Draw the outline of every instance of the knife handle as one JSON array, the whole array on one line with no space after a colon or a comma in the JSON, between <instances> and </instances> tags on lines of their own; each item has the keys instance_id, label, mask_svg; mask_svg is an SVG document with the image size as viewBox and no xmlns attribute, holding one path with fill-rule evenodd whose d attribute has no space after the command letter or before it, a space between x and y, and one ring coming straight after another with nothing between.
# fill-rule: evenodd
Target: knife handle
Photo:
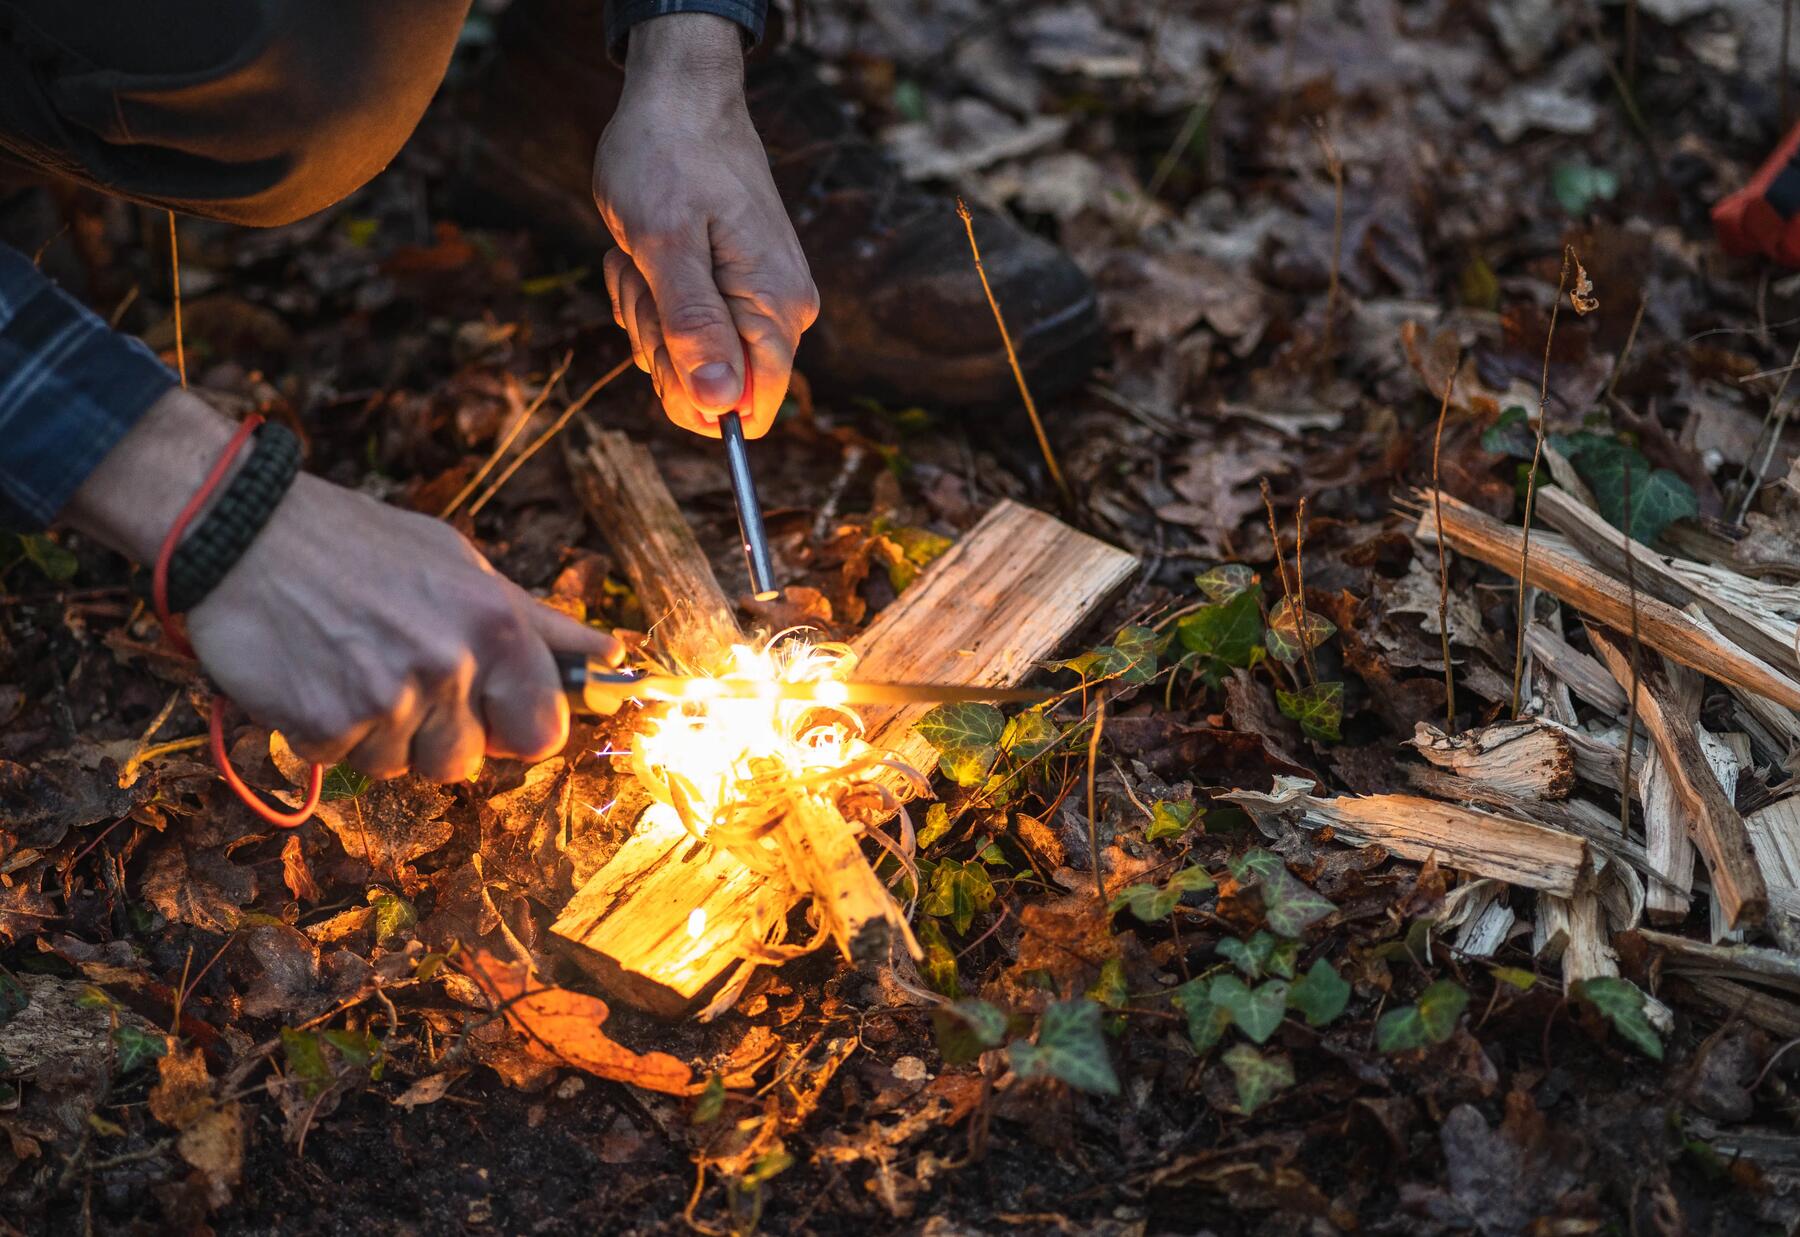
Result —
<instances>
[{"instance_id":1,"label":"knife handle","mask_svg":"<svg viewBox=\"0 0 1800 1237\"><path fill-rule=\"evenodd\" d=\"M616 669L599 660L580 653L552 651L559 684L573 712L600 715L613 715L631 697L641 676L633 671Z\"/></svg>"}]
</instances>

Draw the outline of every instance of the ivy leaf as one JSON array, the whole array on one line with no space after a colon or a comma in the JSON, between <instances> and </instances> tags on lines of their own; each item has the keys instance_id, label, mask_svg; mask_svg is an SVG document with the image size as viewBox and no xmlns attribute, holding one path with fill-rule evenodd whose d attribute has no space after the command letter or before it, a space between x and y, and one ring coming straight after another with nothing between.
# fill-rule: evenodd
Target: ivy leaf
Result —
<instances>
[{"instance_id":1,"label":"ivy leaf","mask_svg":"<svg viewBox=\"0 0 1800 1237\"><path fill-rule=\"evenodd\" d=\"M935 991L954 1000L961 995L955 956L936 921L927 918L919 920L915 926L915 935L921 946L924 956L921 966L921 973L927 984Z\"/></svg>"},{"instance_id":2,"label":"ivy leaf","mask_svg":"<svg viewBox=\"0 0 1800 1237\"><path fill-rule=\"evenodd\" d=\"M1606 436L1586 431L1553 437L1554 444L1567 455L1579 476L1592 489L1602 516L1615 527L1626 530L1637 540L1651 542L1671 521L1697 514L1697 500L1686 482L1669 470L1652 468L1638 449ZM1624 501L1628 474L1631 501L1629 512Z\"/></svg>"},{"instance_id":3,"label":"ivy leaf","mask_svg":"<svg viewBox=\"0 0 1800 1237\"><path fill-rule=\"evenodd\" d=\"M1120 1085L1108 1054L1101 1024L1101 1007L1089 999L1080 998L1051 1004L1044 1012L1036 1043L1016 1039L1009 1047L1011 1065L1020 1078L1054 1077L1082 1091L1117 1097Z\"/></svg>"},{"instance_id":4,"label":"ivy leaf","mask_svg":"<svg viewBox=\"0 0 1800 1237\"><path fill-rule=\"evenodd\" d=\"M1571 215L1584 215L1594 201L1611 201L1619 189L1618 176L1612 171L1577 161L1564 161L1556 164L1551 177L1551 189L1558 203Z\"/></svg>"},{"instance_id":5,"label":"ivy leaf","mask_svg":"<svg viewBox=\"0 0 1800 1237\"><path fill-rule=\"evenodd\" d=\"M129 1073L166 1054L168 1045L164 1035L143 1030L129 1023L121 1023L114 1029L112 1037L119 1074Z\"/></svg>"},{"instance_id":6,"label":"ivy leaf","mask_svg":"<svg viewBox=\"0 0 1800 1237\"><path fill-rule=\"evenodd\" d=\"M317 1097L333 1082L333 1072L327 1060L319 1037L316 1033L283 1027L280 1034L287 1074L300 1079L304 1084L303 1090L308 1097Z\"/></svg>"},{"instance_id":7,"label":"ivy leaf","mask_svg":"<svg viewBox=\"0 0 1800 1237\"><path fill-rule=\"evenodd\" d=\"M1505 983L1521 992L1529 992L1538 981L1538 976L1530 971L1519 968L1506 966L1490 966L1490 973L1497 981Z\"/></svg>"},{"instance_id":8,"label":"ivy leaf","mask_svg":"<svg viewBox=\"0 0 1800 1237\"><path fill-rule=\"evenodd\" d=\"M1342 718L1344 684L1340 681L1329 681L1309 685L1292 692L1277 688L1276 693L1278 707L1282 714L1299 723L1304 735L1318 741L1338 742L1341 738L1340 726Z\"/></svg>"},{"instance_id":9,"label":"ivy leaf","mask_svg":"<svg viewBox=\"0 0 1800 1237\"><path fill-rule=\"evenodd\" d=\"M380 1040L367 1030L357 1032L344 1029L328 1029L320 1033L322 1039L334 1049L344 1061L358 1068L367 1070L371 1079L379 1079L385 1062L385 1053Z\"/></svg>"},{"instance_id":10,"label":"ivy leaf","mask_svg":"<svg viewBox=\"0 0 1800 1237\"><path fill-rule=\"evenodd\" d=\"M1096 981L1084 994L1108 1010L1118 1011L1123 1009L1128 1002L1129 992L1122 959L1115 957L1106 960ZM1112 1019L1108 1029L1116 1034L1124 1029L1123 1014Z\"/></svg>"},{"instance_id":11,"label":"ivy leaf","mask_svg":"<svg viewBox=\"0 0 1800 1237\"><path fill-rule=\"evenodd\" d=\"M1094 681L1112 678L1129 669L1131 662L1127 654L1112 646L1100 646L1069 659L1049 662L1052 667L1074 671L1085 680Z\"/></svg>"},{"instance_id":12,"label":"ivy leaf","mask_svg":"<svg viewBox=\"0 0 1800 1237\"><path fill-rule=\"evenodd\" d=\"M1302 1014L1310 1027L1323 1028L1340 1016L1346 1007L1351 991L1351 985L1341 978L1330 962L1319 957L1305 976L1291 984L1288 995L1288 1006Z\"/></svg>"},{"instance_id":13,"label":"ivy leaf","mask_svg":"<svg viewBox=\"0 0 1800 1237\"><path fill-rule=\"evenodd\" d=\"M49 536L41 533L20 534L19 542L25 557L32 562L47 579L56 583L66 582L76 574L79 568L79 562L76 556Z\"/></svg>"},{"instance_id":14,"label":"ivy leaf","mask_svg":"<svg viewBox=\"0 0 1800 1237\"><path fill-rule=\"evenodd\" d=\"M1213 888L1214 882L1202 868L1191 867L1176 873L1160 888L1152 884L1142 883L1131 885L1117 894L1109 905L1109 912L1114 913L1127 906L1141 922L1157 922L1169 916L1187 892L1201 892Z\"/></svg>"},{"instance_id":15,"label":"ivy leaf","mask_svg":"<svg viewBox=\"0 0 1800 1237\"><path fill-rule=\"evenodd\" d=\"M1521 406L1513 405L1504 409L1496 421L1482 433L1481 447L1489 453L1521 459L1530 459L1535 451L1536 441L1528 410Z\"/></svg>"},{"instance_id":16,"label":"ivy leaf","mask_svg":"<svg viewBox=\"0 0 1800 1237\"><path fill-rule=\"evenodd\" d=\"M1197 819L1204 817L1204 811L1193 800L1157 800L1152 806L1152 819L1145 833L1146 838L1152 841L1178 836L1187 831Z\"/></svg>"},{"instance_id":17,"label":"ivy leaf","mask_svg":"<svg viewBox=\"0 0 1800 1237\"><path fill-rule=\"evenodd\" d=\"M383 943L408 934L418 921L417 909L406 899L384 892L376 895L370 902L375 911L374 922L377 943Z\"/></svg>"},{"instance_id":18,"label":"ivy leaf","mask_svg":"<svg viewBox=\"0 0 1800 1237\"><path fill-rule=\"evenodd\" d=\"M999 747L1015 760L1021 762L1031 761L1051 749L1061 736L1060 728L1041 712L1024 712L1007 721Z\"/></svg>"},{"instance_id":19,"label":"ivy leaf","mask_svg":"<svg viewBox=\"0 0 1800 1237\"><path fill-rule=\"evenodd\" d=\"M1129 685L1145 683L1154 678L1158 669L1158 655L1161 639L1153 629L1141 626L1129 626L1120 631L1114 640L1113 648L1125 658L1127 664L1118 674L1119 682Z\"/></svg>"},{"instance_id":20,"label":"ivy leaf","mask_svg":"<svg viewBox=\"0 0 1800 1237\"><path fill-rule=\"evenodd\" d=\"M323 777L321 797L324 802L358 798L372 787L372 779L345 764L339 763L328 768Z\"/></svg>"},{"instance_id":21,"label":"ivy leaf","mask_svg":"<svg viewBox=\"0 0 1800 1237\"><path fill-rule=\"evenodd\" d=\"M938 1009L933 1012L934 1031L940 1053L949 1066L963 1065L977 1060L984 1051L998 1047L1006 1041L1010 1019L1005 1011L988 1002L976 999L964 999Z\"/></svg>"},{"instance_id":22,"label":"ivy leaf","mask_svg":"<svg viewBox=\"0 0 1800 1237\"><path fill-rule=\"evenodd\" d=\"M1213 999L1212 990L1214 980L1210 978L1198 978L1187 981L1174 990L1172 997L1174 1005L1186 1015L1189 1036L1196 1050L1204 1054L1216 1045L1233 1020L1232 1011Z\"/></svg>"},{"instance_id":23,"label":"ivy leaf","mask_svg":"<svg viewBox=\"0 0 1800 1237\"><path fill-rule=\"evenodd\" d=\"M1628 980L1616 977L1598 977L1582 981L1574 986L1574 996L1592 1006L1606 1017L1616 1031L1646 1055L1657 1061L1663 1060L1664 1052L1662 1041L1646 1016L1646 998L1644 993Z\"/></svg>"},{"instance_id":24,"label":"ivy leaf","mask_svg":"<svg viewBox=\"0 0 1800 1237\"><path fill-rule=\"evenodd\" d=\"M716 1120L722 1113L726 1096L726 1090L721 1076L715 1073L710 1076L703 1090L697 1098L689 1122L694 1125L708 1124Z\"/></svg>"},{"instance_id":25,"label":"ivy leaf","mask_svg":"<svg viewBox=\"0 0 1800 1237\"><path fill-rule=\"evenodd\" d=\"M1252 989L1235 975L1225 974L1213 977L1211 999L1230 1011L1233 1020L1252 1041L1259 1044L1265 1042L1279 1026L1285 1014L1289 984L1284 981L1273 980Z\"/></svg>"},{"instance_id":26,"label":"ivy leaf","mask_svg":"<svg viewBox=\"0 0 1800 1237\"><path fill-rule=\"evenodd\" d=\"M1247 1116L1253 1114L1276 1095L1295 1083L1295 1075L1290 1061L1284 1056L1265 1056L1248 1045L1240 1044L1224 1052L1221 1059L1233 1074L1238 1102L1238 1111Z\"/></svg>"},{"instance_id":27,"label":"ivy leaf","mask_svg":"<svg viewBox=\"0 0 1800 1237\"><path fill-rule=\"evenodd\" d=\"M1231 862L1233 877L1243 883L1254 878L1260 889L1264 905L1265 919L1269 929L1280 936L1300 939L1308 927L1336 912L1335 905L1287 871L1284 860L1266 849L1255 848Z\"/></svg>"},{"instance_id":28,"label":"ivy leaf","mask_svg":"<svg viewBox=\"0 0 1800 1237\"><path fill-rule=\"evenodd\" d=\"M932 874L932 885L920 906L926 914L949 919L959 935L966 934L976 913L986 911L993 903L996 892L985 866L978 861L962 861L946 859L937 864Z\"/></svg>"},{"instance_id":29,"label":"ivy leaf","mask_svg":"<svg viewBox=\"0 0 1800 1237\"><path fill-rule=\"evenodd\" d=\"M1270 656L1289 664L1301 659L1306 651L1315 650L1337 631L1336 625L1323 615L1310 611L1303 605L1290 605L1290 599L1284 597L1271 612L1266 633L1266 647Z\"/></svg>"},{"instance_id":30,"label":"ivy leaf","mask_svg":"<svg viewBox=\"0 0 1800 1237\"><path fill-rule=\"evenodd\" d=\"M1249 939L1223 938L1217 944L1216 951L1219 955L1232 963L1246 978L1254 981L1261 978L1276 938L1260 930Z\"/></svg>"},{"instance_id":31,"label":"ivy leaf","mask_svg":"<svg viewBox=\"0 0 1800 1237\"><path fill-rule=\"evenodd\" d=\"M1376 1025L1376 1042L1380 1051L1390 1053L1409 1051L1444 1043L1453 1035L1459 1018L1469 1003L1469 992L1452 981L1440 980L1427 987L1416 1004L1388 1011Z\"/></svg>"},{"instance_id":32,"label":"ivy leaf","mask_svg":"<svg viewBox=\"0 0 1800 1237\"><path fill-rule=\"evenodd\" d=\"M941 839L948 832L951 822L947 806L941 802L934 802L927 810L924 826L917 835L917 846L922 851L927 849Z\"/></svg>"},{"instance_id":33,"label":"ivy leaf","mask_svg":"<svg viewBox=\"0 0 1800 1237\"><path fill-rule=\"evenodd\" d=\"M1206 606L1180 620L1177 626L1177 637L1187 650L1202 657L1214 659L1228 666L1248 667L1259 644L1262 623L1258 594L1253 590L1245 590L1225 603Z\"/></svg>"},{"instance_id":34,"label":"ivy leaf","mask_svg":"<svg viewBox=\"0 0 1800 1237\"><path fill-rule=\"evenodd\" d=\"M960 702L937 705L915 725L916 732L940 752L966 748L998 747L1005 727L1005 717L995 705L982 702Z\"/></svg>"},{"instance_id":35,"label":"ivy leaf","mask_svg":"<svg viewBox=\"0 0 1800 1237\"><path fill-rule=\"evenodd\" d=\"M1195 578L1196 585L1208 602L1216 605L1228 602L1256 585L1258 577L1249 566L1238 563L1226 563L1209 569Z\"/></svg>"},{"instance_id":36,"label":"ivy leaf","mask_svg":"<svg viewBox=\"0 0 1800 1237\"><path fill-rule=\"evenodd\" d=\"M998 747L991 745L964 747L950 747L942 750L939 759L939 771L958 786L969 787L980 785L986 780L998 756Z\"/></svg>"}]
</instances>

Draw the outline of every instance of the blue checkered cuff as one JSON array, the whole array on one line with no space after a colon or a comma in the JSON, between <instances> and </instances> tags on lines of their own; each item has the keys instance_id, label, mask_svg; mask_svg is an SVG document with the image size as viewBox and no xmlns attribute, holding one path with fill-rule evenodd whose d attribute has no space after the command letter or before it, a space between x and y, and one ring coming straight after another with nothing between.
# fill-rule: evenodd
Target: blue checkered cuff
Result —
<instances>
[{"instance_id":1,"label":"blue checkered cuff","mask_svg":"<svg viewBox=\"0 0 1800 1237\"><path fill-rule=\"evenodd\" d=\"M649 19L679 13L708 13L733 21L744 29L746 51L762 39L767 16L768 0L606 0L604 18L610 55L622 64L629 31L634 26Z\"/></svg>"},{"instance_id":2,"label":"blue checkered cuff","mask_svg":"<svg viewBox=\"0 0 1800 1237\"><path fill-rule=\"evenodd\" d=\"M50 281L27 258L0 244L0 528L29 532L50 524L86 478L151 405L176 382L175 377L143 343L118 333Z\"/></svg>"}]
</instances>

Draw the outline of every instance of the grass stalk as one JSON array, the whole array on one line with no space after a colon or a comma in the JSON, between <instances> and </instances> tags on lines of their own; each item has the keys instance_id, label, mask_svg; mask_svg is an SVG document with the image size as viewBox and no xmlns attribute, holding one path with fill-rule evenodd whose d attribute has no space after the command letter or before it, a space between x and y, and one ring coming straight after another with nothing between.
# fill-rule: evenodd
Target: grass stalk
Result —
<instances>
[{"instance_id":1,"label":"grass stalk","mask_svg":"<svg viewBox=\"0 0 1800 1237\"><path fill-rule=\"evenodd\" d=\"M1446 694L1446 734L1453 734L1455 729L1455 696L1447 616L1448 598L1447 554L1442 517L1440 466L1442 436L1455 385L1464 358L1459 354L1445 389L1436 426L1432 459L1432 481L1440 591L1438 614Z\"/></svg>"},{"instance_id":2,"label":"grass stalk","mask_svg":"<svg viewBox=\"0 0 1800 1237\"><path fill-rule=\"evenodd\" d=\"M1534 451L1527 477L1517 596L1517 635L1512 686L1512 714L1516 719L1520 714L1523 661L1526 647L1526 630L1529 617L1526 605L1528 566L1536 481L1546 437L1548 372L1554 335L1561 303L1567 284L1573 252L1572 246L1565 245L1560 274L1544 348Z\"/></svg>"},{"instance_id":3,"label":"grass stalk","mask_svg":"<svg viewBox=\"0 0 1800 1237\"><path fill-rule=\"evenodd\" d=\"M458 492L439 513L439 519L449 519L467 498L476 491L487 476L503 457L523 430L560 382L572 362L574 352L568 351L557 367L548 377L530 404L526 406L500 438L490 455Z\"/></svg>"},{"instance_id":4,"label":"grass stalk","mask_svg":"<svg viewBox=\"0 0 1800 1237\"><path fill-rule=\"evenodd\" d=\"M178 376L181 388L185 389L189 386L184 344L182 300L176 217L172 209L167 211L171 262L172 311Z\"/></svg>"}]
</instances>

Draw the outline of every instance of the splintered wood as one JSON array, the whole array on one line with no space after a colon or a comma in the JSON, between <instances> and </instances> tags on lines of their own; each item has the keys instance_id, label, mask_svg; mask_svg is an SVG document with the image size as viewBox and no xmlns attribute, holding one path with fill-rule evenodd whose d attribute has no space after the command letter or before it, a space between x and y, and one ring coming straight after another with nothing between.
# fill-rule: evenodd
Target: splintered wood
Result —
<instances>
[{"instance_id":1,"label":"splintered wood","mask_svg":"<svg viewBox=\"0 0 1800 1237\"><path fill-rule=\"evenodd\" d=\"M895 943L917 951L903 915L863 854L859 833L823 795L801 795L772 835L788 879L759 876L723 848L694 839L672 813L648 812L631 839L572 899L551 930L568 954L623 1000L664 1016L685 1013L710 997L712 1010L726 1008L755 965L784 956L772 947L796 904L810 897L820 930L853 962L877 960ZM1136 569L1134 557L1009 500L996 505L960 542L932 565L852 644L860 659L855 675L866 680L1013 686L1087 620ZM714 668L723 650L743 638L730 606L647 452L621 435L589 431L593 445L568 457L584 502L631 578L659 646L691 667ZM868 743L928 772L936 754L911 731L926 707L863 711ZM911 793L910 781L887 770L877 779L897 794Z\"/></svg>"}]
</instances>

